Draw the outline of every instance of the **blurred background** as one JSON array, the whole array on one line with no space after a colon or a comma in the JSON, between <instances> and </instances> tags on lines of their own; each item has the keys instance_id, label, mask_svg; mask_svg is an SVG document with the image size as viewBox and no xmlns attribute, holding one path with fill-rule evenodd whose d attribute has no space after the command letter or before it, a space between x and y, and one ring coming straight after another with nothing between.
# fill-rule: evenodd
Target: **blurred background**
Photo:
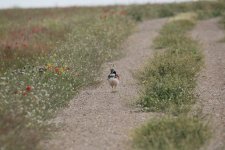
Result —
<instances>
[{"instance_id":1,"label":"blurred background","mask_svg":"<svg viewBox=\"0 0 225 150\"><path fill-rule=\"evenodd\" d=\"M49 1L43 0L38 0L40 1L34 0L9 0L5 1L0 1L0 9L17 7L22 8L29 8L34 7L32 8L47 7L56 7L75 6L97 6L101 5L102 6L106 5L125 4L135 4L154 3L167 3L176 2L195 1L193 0L47 0Z\"/></svg>"}]
</instances>

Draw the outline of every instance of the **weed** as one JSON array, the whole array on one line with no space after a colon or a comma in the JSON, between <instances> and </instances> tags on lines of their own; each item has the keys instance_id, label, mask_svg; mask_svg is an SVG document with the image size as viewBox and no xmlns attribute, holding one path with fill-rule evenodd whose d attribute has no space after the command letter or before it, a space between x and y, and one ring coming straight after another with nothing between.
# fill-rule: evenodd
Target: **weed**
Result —
<instances>
[{"instance_id":1,"label":"weed","mask_svg":"<svg viewBox=\"0 0 225 150\"><path fill-rule=\"evenodd\" d=\"M206 142L210 136L210 134L208 131L208 127L196 118L191 118L184 116L179 116L178 118L168 117L164 117L160 119L152 119L152 120L136 130L135 130L133 142L133 146L135 150L150 150L148 149L155 150L196 150L200 148L200 146Z\"/></svg>"},{"instance_id":2,"label":"weed","mask_svg":"<svg viewBox=\"0 0 225 150\"><path fill-rule=\"evenodd\" d=\"M191 21L185 20L171 22L164 26L159 37L155 41L155 47L167 49L164 53L156 54L154 58L145 69L141 77L141 81L144 87L143 93L141 97L140 104L146 109L150 111L160 111L164 112L170 111L175 114L178 114L183 111L186 112L190 104L192 104L194 99L193 90L195 86L195 82L194 78L196 74L199 70L202 63L201 62L202 57L200 52L198 51L198 47L197 43L190 39L189 37L185 36L185 32L193 27L194 24Z\"/></svg>"}]
</instances>

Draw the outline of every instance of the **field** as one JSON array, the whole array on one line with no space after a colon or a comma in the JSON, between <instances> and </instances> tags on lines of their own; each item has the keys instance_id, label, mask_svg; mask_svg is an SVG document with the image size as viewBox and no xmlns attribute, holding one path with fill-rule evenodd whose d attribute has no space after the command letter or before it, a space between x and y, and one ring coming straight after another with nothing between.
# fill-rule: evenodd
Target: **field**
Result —
<instances>
[{"instance_id":1,"label":"field","mask_svg":"<svg viewBox=\"0 0 225 150\"><path fill-rule=\"evenodd\" d=\"M146 20L176 16L168 23L164 26L159 35L154 41L154 47L160 52L155 52L154 57L145 68L139 80L143 87L138 103L144 111L153 112L164 113L168 115L164 119L158 120L156 119L141 128L134 137L134 147L142 149L151 148L155 149L159 148L157 144L152 146L147 144L140 140L145 132L145 130L155 130L155 136L150 138L161 138L161 133L157 133L155 126L162 124L161 130L165 130L171 135L169 130L170 126L178 126L182 129L185 128L189 131L180 131L189 138L200 138L188 149L196 149L205 143L210 136L209 128L202 120L197 117L188 117L188 114L197 98L194 95L194 90L196 86L196 76L200 70L204 62L200 47L197 42L186 36L187 32L194 28L195 24L199 20L222 16L224 13L224 1L219 2L203 2L159 5L160 4L85 8L78 7L64 8L34 9L18 9L0 10L0 114L0 149L16 149L20 150L37 149L43 149L40 142L49 138L49 134L55 131L55 125L49 122L52 118L56 117L59 109L66 107L76 94L83 89L92 85L101 85L102 66L108 62L114 61L126 56L121 46L127 38L137 30L138 24ZM169 142L170 149L180 149L180 146L189 145L194 141L189 140L185 141L181 145L174 145ZM187 13L190 18L182 20L183 16L178 14L186 12L191 12ZM220 24L224 24L224 17ZM199 131L198 135L191 135ZM141 146L136 143L142 143Z\"/></svg>"},{"instance_id":2,"label":"field","mask_svg":"<svg viewBox=\"0 0 225 150\"><path fill-rule=\"evenodd\" d=\"M45 121L54 115L57 108L65 106L68 102L80 88L97 82L100 70L103 63L117 57L120 53L117 48L126 36L132 31L133 23L122 14L123 8L118 8L111 10L107 10L114 14L106 16L106 10L99 9L90 9L68 8L69 9L37 10L7 10L2 12L2 20L6 19L1 29L3 42L1 52L1 69L2 74L1 79L1 92L0 96L1 102L1 120L3 120L0 128L4 136L1 137L0 144L4 149L14 149L14 147L21 147L21 149L29 149L38 143L43 135L42 133L49 129ZM9 20L16 18L13 24ZM91 11L91 15L84 15ZM20 16L13 16L18 13ZM25 139L19 142L18 139ZM27 13L31 16L23 15Z\"/></svg>"}]
</instances>

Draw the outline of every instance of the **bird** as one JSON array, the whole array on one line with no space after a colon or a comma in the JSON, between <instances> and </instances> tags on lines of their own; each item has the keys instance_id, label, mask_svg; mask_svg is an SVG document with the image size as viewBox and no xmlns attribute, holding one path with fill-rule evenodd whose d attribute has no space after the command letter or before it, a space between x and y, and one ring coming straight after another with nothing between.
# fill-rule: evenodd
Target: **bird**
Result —
<instances>
[{"instance_id":1,"label":"bird","mask_svg":"<svg viewBox=\"0 0 225 150\"><path fill-rule=\"evenodd\" d=\"M114 88L115 90L120 81L120 77L119 76L116 72L115 69L111 68L110 70L110 74L108 76L108 80L109 84L112 88L112 91L114 91Z\"/></svg>"}]
</instances>

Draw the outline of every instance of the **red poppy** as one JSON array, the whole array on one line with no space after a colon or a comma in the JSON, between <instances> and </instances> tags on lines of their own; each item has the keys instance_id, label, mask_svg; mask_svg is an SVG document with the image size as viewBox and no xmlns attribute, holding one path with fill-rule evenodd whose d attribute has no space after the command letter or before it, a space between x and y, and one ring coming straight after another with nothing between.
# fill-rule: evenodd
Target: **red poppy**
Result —
<instances>
[{"instance_id":1,"label":"red poppy","mask_svg":"<svg viewBox=\"0 0 225 150\"><path fill-rule=\"evenodd\" d=\"M27 93L25 92L22 93L23 96L27 96Z\"/></svg>"},{"instance_id":2,"label":"red poppy","mask_svg":"<svg viewBox=\"0 0 225 150\"><path fill-rule=\"evenodd\" d=\"M55 72L59 74L60 72L59 68L57 67L55 67Z\"/></svg>"},{"instance_id":3,"label":"red poppy","mask_svg":"<svg viewBox=\"0 0 225 150\"><path fill-rule=\"evenodd\" d=\"M28 85L26 88L26 91L29 91L27 92L31 91L32 87Z\"/></svg>"},{"instance_id":4,"label":"red poppy","mask_svg":"<svg viewBox=\"0 0 225 150\"><path fill-rule=\"evenodd\" d=\"M120 12L120 15L127 15L127 12L123 10L123 11Z\"/></svg>"},{"instance_id":5,"label":"red poppy","mask_svg":"<svg viewBox=\"0 0 225 150\"><path fill-rule=\"evenodd\" d=\"M28 44L26 43L24 43L22 44L24 48L28 48Z\"/></svg>"}]
</instances>

